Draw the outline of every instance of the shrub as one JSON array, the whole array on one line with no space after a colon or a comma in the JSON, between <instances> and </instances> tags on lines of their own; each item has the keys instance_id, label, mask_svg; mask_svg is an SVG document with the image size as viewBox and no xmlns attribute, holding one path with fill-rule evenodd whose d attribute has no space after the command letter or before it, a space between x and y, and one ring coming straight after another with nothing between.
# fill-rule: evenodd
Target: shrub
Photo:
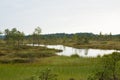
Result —
<instances>
[{"instance_id":1,"label":"shrub","mask_svg":"<svg viewBox=\"0 0 120 80\"><path fill-rule=\"evenodd\" d=\"M80 56L77 54L72 54L71 57L75 58L79 58Z\"/></svg>"},{"instance_id":2,"label":"shrub","mask_svg":"<svg viewBox=\"0 0 120 80\"><path fill-rule=\"evenodd\" d=\"M35 79L40 80L57 80L57 75L53 73L52 72L50 69L46 69L42 71L41 71L39 75L35 75L31 77L28 79L26 80L37 80Z\"/></svg>"},{"instance_id":3,"label":"shrub","mask_svg":"<svg viewBox=\"0 0 120 80\"><path fill-rule=\"evenodd\" d=\"M15 58L17 59L13 59L12 62L13 63L26 63L33 62L29 59L23 58Z\"/></svg>"},{"instance_id":4,"label":"shrub","mask_svg":"<svg viewBox=\"0 0 120 80\"><path fill-rule=\"evenodd\" d=\"M35 53L19 53L13 54L17 57L24 58L35 58L48 57L54 56L57 55L50 52L37 52Z\"/></svg>"},{"instance_id":5,"label":"shrub","mask_svg":"<svg viewBox=\"0 0 120 80\"><path fill-rule=\"evenodd\" d=\"M9 59L2 59L1 61L0 59L0 63L6 64L11 63L11 60Z\"/></svg>"},{"instance_id":6,"label":"shrub","mask_svg":"<svg viewBox=\"0 0 120 80\"><path fill-rule=\"evenodd\" d=\"M5 56L7 54L1 53L0 52L0 56Z\"/></svg>"},{"instance_id":7,"label":"shrub","mask_svg":"<svg viewBox=\"0 0 120 80\"><path fill-rule=\"evenodd\" d=\"M35 54L31 53L15 53L17 54L13 54L17 57L24 58L28 58L35 57Z\"/></svg>"},{"instance_id":8,"label":"shrub","mask_svg":"<svg viewBox=\"0 0 120 80\"><path fill-rule=\"evenodd\" d=\"M97 58L101 58L101 55L97 55Z\"/></svg>"},{"instance_id":9,"label":"shrub","mask_svg":"<svg viewBox=\"0 0 120 80\"><path fill-rule=\"evenodd\" d=\"M102 66L101 70L96 72L93 77L89 77L88 80L120 80L120 76L119 78L120 74L119 76L120 72L119 73L120 66L119 68L118 64L120 60L120 53L118 52L113 52L113 53L108 55L104 55L101 59L102 59L101 62Z\"/></svg>"}]
</instances>

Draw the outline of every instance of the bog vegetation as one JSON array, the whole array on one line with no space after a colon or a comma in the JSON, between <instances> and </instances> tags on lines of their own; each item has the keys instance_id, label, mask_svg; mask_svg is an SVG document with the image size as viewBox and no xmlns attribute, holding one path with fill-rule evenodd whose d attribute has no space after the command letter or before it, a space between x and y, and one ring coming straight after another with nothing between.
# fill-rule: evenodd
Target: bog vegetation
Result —
<instances>
[{"instance_id":1,"label":"bog vegetation","mask_svg":"<svg viewBox=\"0 0 120 80\"><path fill-rule=\"evenodd\" d=\"M10 29L6 29L0 33L0 80L120 80L120 66L120 53L116 52L114 52L111 54L100 57L92 58L93 57L84 58L77 55L78 54L71 55L71 57L63 56L59 56L54 53L58 52L62 50L49 49L45 47L41 47L38 45L43 44L60 44L74 47L79 48L88 48L109 49L113 49L120 50L120 34L114 35L111 34L113 33L106 34L102 34L100 31L100 34L86 33L64 34L66 33L46 34L41 34L42 31L40 27L37 27L30 35L26 35L22 32L16 29L17 28ZM32 46L28 46L28 44L32 44Z\"/></svg>"}]
</instances>

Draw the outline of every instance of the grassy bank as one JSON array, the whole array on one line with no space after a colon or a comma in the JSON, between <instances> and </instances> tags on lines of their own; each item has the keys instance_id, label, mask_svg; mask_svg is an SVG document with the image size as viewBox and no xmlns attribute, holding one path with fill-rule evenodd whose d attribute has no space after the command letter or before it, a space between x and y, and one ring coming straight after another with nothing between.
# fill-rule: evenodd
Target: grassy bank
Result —
<instances>
[{"instance_id":1,"label":"grassy bank","mask_svg":"<svg viewBox=\"0 0 120 80\"><path fill-rule=\"evenodd\" d=\"M61 50L49 49L45 47L31 46L20 46L19 48L14 46L9 46L3 45L1 46L0 47L0 63L25 63L32 62L36 61L40 58L46 57L57 56L55 53Z\"/></svg>"},{"instance_id":2,"label":"grassy bank","mask_svg":"<svg viewBox=\"0 0 120 80\"><path fill-rule=\"evenodd\" d=\"M120 42L116 41L91 41L88 43L83 44L79 44L72 42L74 43L67 43L63 44L65 45L77 48L87 48L100 49L111 49L120 50Z\"/></svg>"}]
</instances>

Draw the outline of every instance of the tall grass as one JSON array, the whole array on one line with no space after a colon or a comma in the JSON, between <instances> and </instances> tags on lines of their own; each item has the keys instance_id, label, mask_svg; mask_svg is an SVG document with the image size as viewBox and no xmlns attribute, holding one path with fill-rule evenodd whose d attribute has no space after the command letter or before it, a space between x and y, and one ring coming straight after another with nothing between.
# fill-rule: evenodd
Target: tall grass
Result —
<instances>
[{"instance_id":1,"label":"tall grass","mask_svg":"<svg viewBox=\"0 0 120 80\"><path fill-rule=\"evenodd\" d=\"M57 56L56 57L52 57L44 58L40 59L39 61L35 63L23 64L0 64L0 80L25 80L31 77L32 76L38 75L40 71L46 69L46 68L50 68L53 72L54 73L58 75L58 80L69 80L70 78L74 78L76 80L87 80L88 75L94 71L95 69L99 68L100 65L98 65L99 63L99 59L91 58L74 58L66 57L60 56L62 57Z\"/></svg>"}]
</instances>

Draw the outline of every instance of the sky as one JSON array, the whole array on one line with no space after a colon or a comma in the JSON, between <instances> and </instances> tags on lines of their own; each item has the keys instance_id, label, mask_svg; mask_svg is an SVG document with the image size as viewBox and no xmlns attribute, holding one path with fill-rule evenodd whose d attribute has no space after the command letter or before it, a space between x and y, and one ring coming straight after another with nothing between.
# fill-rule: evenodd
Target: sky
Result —
<instances>
[{"instance_id":1,"label":"sky","mask_svg":"<svg viewBox=\"0 0 120 80\"><path fill-rule=\"evenodd\" d=\"M101 32L105 34L109 34L110 32L113 34L120 34L120 29L119 31L120 25L120 0L0 0L0 31L4 31L3 30L8 28L9 29L16 28L21 31L22 31L26 34L32 34L35 28L38 26L42 29L42 34L59 33L68 33L87 32L91 32L97 34L98 34Z\"/></svg>"}]
</instances>

